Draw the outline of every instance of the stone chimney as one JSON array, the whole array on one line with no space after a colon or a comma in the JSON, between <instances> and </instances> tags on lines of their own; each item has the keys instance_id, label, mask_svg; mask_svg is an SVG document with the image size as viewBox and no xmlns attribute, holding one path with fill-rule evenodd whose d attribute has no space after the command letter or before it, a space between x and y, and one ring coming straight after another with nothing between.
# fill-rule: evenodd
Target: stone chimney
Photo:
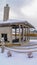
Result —
<instances>
[{"instance_id":1,"label":"stone chimney","mask_svg":"<svg viewBox=\"0 0 37 65\"><path fill-rule=\"evenodd\" d=\"M10 8L7 3L6 6L4 8L4 12L3 21L7 21L9 18L9 10Z\"/></svg>"}]
</instances>

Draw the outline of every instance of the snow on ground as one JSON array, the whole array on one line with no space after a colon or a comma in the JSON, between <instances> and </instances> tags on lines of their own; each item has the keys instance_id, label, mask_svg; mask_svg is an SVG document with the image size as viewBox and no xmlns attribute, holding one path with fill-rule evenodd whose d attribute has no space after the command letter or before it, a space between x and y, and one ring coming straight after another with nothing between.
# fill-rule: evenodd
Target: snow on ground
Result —
<instances>
[{"instance_id":1,"label":"snow on ground","mask_svg":"<svg viewBox=\"0 0 37 65\"><path fill-rule=\"evenodd\" d=\"M33 39L32 41L31 39L29 43L32 44L37 44L37 40Z\"/></svg>"},{"instance_id":2,"label":"snow on ground","mask_svg":"<svg viewBox=\"0 0 37 65\"><path fill-rule=\"evenodd\" d=\"M34 40L30 40L30 43L32 41L37 42L37 40L33 39Z\"/></svg>"},{"instance_id":3,"label":"snow on ground","mask_svg":"<svg viewBox=\"0 0 37 65\"><path fill-rule=\"evenodd\" d=\"M33 52L33 58L28 58L27 53L26 54L24 53L20 53L12 52L12 57L7 57L7 54L8 50L5 50L4 53L1 53L1 48L0 50L0 65L37 65L37 52Z\"/></svg>"},{"instance_id":4,"label":"snow on ground","mask_svg":"<svg viewBox=\"0 0 37 65\"><path fill-rule=\"evenodd\" d=\"M28 58L28 55L27 55L28 53L17 53L17 52L11 51L12 52L12 57L9 57L7 56L7 52L8 52L9 48L7 49L5 48L5 50L4 53L1 53L1 48L0 48L0 65L37 65L37 52L33 52L32 54L33 54L33 58ZM27 46L27 47L22 47L22 49L20 50L20 49L19 50L17 49L17 50L14 49L12 48L11 49L15 50L15 51L21 51L22 52L24 51L24 52L26 51L26 49L28 49L28 48L34 48L30 50L37 50L37 46ZM34 47L36 47L35 49ZM21 47L18 47L21 48ZM25 48L26 48L26 49ZM23 50L22 50L23 49ZM24 49L25 49L25 50Z\"/></svg>"}]
</instances>

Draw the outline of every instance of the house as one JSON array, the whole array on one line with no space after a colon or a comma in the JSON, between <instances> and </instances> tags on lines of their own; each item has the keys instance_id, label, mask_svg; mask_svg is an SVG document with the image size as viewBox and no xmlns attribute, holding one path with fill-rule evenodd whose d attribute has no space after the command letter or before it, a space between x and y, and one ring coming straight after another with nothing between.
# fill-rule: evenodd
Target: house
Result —
<instances>
[{"instance_id":1,"label":"house","mask_svg":"<svg viewBox=\"0 0 37 65\"><path fill-rule=\"evenodd\" d=\"M3 36L5 42L9 41L10 43L14 44L18 44L22 45L23 44L30 39L28 35L27 37L27 34L30 34L30 28L34 28L35 27L26 21L22 20L10 19L9 21L9 9L10 9L7 3L6 6L4 8L4 13L3 20L0 20L0 41ZM15 39L13 39L12 29L16 30L15 31ZM16 34L17 30L18 28L19 34L18 36L19 36L18 38Z\"/></svg>"}]
</instances>

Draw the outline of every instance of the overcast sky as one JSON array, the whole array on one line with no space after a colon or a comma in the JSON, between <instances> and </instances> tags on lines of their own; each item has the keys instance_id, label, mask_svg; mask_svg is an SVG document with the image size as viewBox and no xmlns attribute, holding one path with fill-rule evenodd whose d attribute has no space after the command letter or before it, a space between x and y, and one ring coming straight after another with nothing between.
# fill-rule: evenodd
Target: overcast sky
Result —
<instances>
[{"instance_id":1,"label":"overcast sky","mask_svg":"<svg viewBox=\"0 0 37 65\"><path fill-rule=\"evenodd\" d=\"M10 8L9 19L22 19L26 20L36 27L37 30L37 0L0 0L0 20L4 19L3 18L3 13L4 9L3 9L7 2L7 5L8 3Z\"/></svg>"}]
</instances>

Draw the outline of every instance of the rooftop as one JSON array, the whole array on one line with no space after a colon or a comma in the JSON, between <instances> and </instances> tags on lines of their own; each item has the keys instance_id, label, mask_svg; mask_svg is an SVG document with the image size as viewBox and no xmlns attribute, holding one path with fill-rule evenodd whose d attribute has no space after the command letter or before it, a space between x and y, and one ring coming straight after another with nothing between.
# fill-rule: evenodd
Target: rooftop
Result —
<instances>
[{"instance_id":1,"label":"rooftop","mask_svg":"<svg viewBox=\"0 0 37 65\"><path fill-rule=\"evenodd\" d=\"M10 19L6 21L0 20L0 27L3 26L10 26L18 24L16 25L20 24L23 24L31 28L36 28L27 21L23 20L11 19Z\"/></svg>"}]
</instances>

